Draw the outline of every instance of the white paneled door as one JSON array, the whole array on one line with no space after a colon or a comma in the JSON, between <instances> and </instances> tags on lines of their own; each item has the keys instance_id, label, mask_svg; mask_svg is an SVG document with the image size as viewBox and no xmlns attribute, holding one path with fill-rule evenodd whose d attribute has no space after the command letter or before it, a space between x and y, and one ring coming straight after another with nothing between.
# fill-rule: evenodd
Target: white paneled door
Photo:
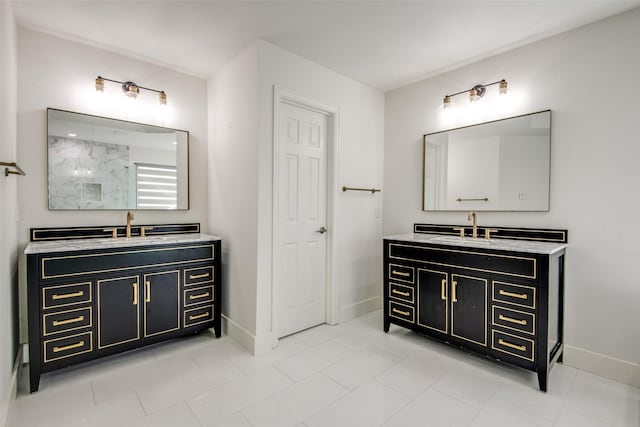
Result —
<instances>
[{"instance_id":1,"label":"white paneled door","mask_svg":"<svg viewBox=\"0 0 640 427\"><path fill-rule=\"evenodd\" d=\"M278 155L278 251L277 258L278 314L278 337L282 337L325 322L326 286L326 257L327 165L327 139L328 115L281 101L279 112Z\"/></svg>"}]
</instances>

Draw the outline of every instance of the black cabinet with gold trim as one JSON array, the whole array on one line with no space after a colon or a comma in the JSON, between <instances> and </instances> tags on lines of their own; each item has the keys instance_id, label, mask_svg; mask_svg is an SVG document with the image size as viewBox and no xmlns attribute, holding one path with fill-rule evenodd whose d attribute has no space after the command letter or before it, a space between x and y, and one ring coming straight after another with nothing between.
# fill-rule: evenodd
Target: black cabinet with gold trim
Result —
<instances>
[{"instance_id":1,"label":"black cabinet with gold trim","mask_svg":"<svg viewBox=\"0 0 640 427\"><path fill-rule=\"evenodd\" d=\"M192 238L175 236L159 241L138 239L96 242L97 248L86 249L87 243L67 242L54 251L55 242L32 243L26 250L27 261L30 386L32 392L37 391L41 374L79 363L214 327L216 337L221 335L220 303L221 299L220 240L214 236L194 234Z\"/></svg>"},{"instance_id":2,"label":"black cabinet with gold trim","mask_svg":"<svg viewBox=\"0 0 640 427\"><path fill-rule=\"evenodd\" d=\"M456 237L448 240L436 236L411 234L384 238L384 267L383 300L384 329L387 333L391 324L402 326L472 351L536 372L541 390L546 391L549 371L554 362L561 360L563 351L564 243L554 244L541 243L499 244L465 239L464 246L455 245ZM530 235L522 238L529 241Z\"/></svg>"}]
</instances>

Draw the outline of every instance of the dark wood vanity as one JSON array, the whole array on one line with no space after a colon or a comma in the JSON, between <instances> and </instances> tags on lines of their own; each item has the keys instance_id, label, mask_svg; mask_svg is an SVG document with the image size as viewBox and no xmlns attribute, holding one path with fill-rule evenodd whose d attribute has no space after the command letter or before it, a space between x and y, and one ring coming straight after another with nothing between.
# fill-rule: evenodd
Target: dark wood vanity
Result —
<instances>
[{"instance_id":1,"label":"dark wood vanity","mask_svg":"<svg viewBox=\"0 0 640 427\"><path fill-rule=\"evenodd\" d=\"M567 230L523 229L492 227L491 240L464 238L459 237L458 226L422 224L415 224L413 234L384 238L384 329L387 333L392 323L487 356L536 372L541 390L546 392L549 371L554 362L562 360L563 343L564 256Z\"/></svg>"},{"instance_id":2,"label":"dark wood vanity","mask_svg":"<svg viewBox=\"0 0 640 427\"><path fill-rule=\"evenodd\" d=\"M32 229L32 242L26 250L27 260L30 386L31 392L37 391L41 374L79 363L214 327L216 337L221 335L220 303L221 299L220 238L199 233L199 224L182 225L154 225L151 236L114 239L103 237L101 233L111 233L107 227L56 229ZM139 232L142 226L134 227L134 232Z\"/></svg>"}]
</instances>

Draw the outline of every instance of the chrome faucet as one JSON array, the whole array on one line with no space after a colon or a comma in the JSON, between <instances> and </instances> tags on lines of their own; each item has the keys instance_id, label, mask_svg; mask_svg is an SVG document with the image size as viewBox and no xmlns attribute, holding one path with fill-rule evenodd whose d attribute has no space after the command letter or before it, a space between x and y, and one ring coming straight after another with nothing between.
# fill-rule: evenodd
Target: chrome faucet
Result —
<instances>
[{"instance_id":1,"label":"chrome faucet","mask_svg":"<svg viewBox=\"0 0 640 427\"><path fill-rule=\"evenodd\" d=\"M472 222L473 225L472 236L473 239L476 239L478 235L477 230L477 216L475 212L470 212L469 211L467 220Z\"/></svg>"},{"instance_id":2,"label":"chrome faucet","mask_svg":"<svg viewBox=\"0 0 640 427\"><path fill-rule=\"evenodd\" d=\"M133 212L129 211L127 213L126 232L126 238L130 238L131 236L131 222L134 218Z\"/></svg>"}]
</instances>

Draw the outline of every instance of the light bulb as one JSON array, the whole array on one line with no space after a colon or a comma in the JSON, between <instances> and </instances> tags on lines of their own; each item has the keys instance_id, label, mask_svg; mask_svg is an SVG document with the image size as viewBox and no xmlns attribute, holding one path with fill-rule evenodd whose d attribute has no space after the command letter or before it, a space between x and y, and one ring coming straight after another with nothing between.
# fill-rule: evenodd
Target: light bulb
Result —
<instances>
[{"instance_id":1,"label":"light bulb","mask_svg":"<svg viewBox=\"0 0 640 427\"><path fill-rule=\"evenodd\" d=\"M97 92L104 92L104 80L102 77L98 76L95 81L95 88Z\"/></svg>"},{"instance_id":2,"label":"light bulb","mask_svg":"<svg viewBox=\"0 0 640 427\"><path fill-rule=\"evenodd\" d=\"M445 109L449 109L451 106L451 99L448 95L444 97L443 104L443 108Z\"/></svg>"},{"instance_id":3,"label":"light bulb","mask_svg":"<svg viewBox=\"0 0 640 427\"><path fill-rule=\"evenodd\" d=\"M507 81L505 80L501 80L499 84L499 94L501 95L505 95L507 92Z\"/></svg>"}]
</instances>

